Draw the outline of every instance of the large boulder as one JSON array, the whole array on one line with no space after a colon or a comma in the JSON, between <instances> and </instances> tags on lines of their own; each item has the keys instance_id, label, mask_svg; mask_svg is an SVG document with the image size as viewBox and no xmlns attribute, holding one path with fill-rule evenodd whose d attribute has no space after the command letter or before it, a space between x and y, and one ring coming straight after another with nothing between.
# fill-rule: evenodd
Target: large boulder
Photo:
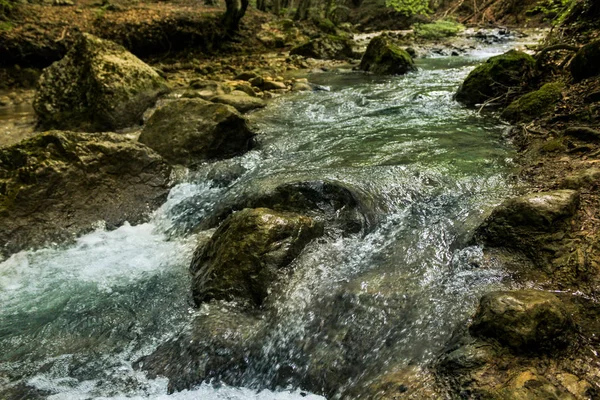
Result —
<instances>
[{"instance_id":1,"label":"large boulder","mask_svg":"<svg viewBox=\"0 0 600 400\"><path fill-rule=\"evenodd\" d=\"M33 107L38 115L40 126L47 129L51 128L84 131L105 131L116 130L141 123L144 111L154 104L158 96L167 90L166 84L156 71L120 46L112 42L100 39L88 34L82 34L65 57L44 70L39 80Z\"/></svg>"},{"instance_id":2,"label":"large boulder","mask_svg":"<svg viewBox=\"0 0 600 400\"><path fill-rule=\"evenodd\" d=\"M572 325L568 314L562 302L554 295L547 292L535 290L519 290L515 291L501 291L489 293L483 296L478 309L469 330L471 334L477 337L496 340L502 344L516 350L522 350L526 351L548 349L564 344L564 340Z\"/></svg>"},{"instance_id":3,"label":"large boulder","mask_svg":"<svg viewBox=\"0 0 600 400\"><path fill-rule=\"evenodd\" d=\"M534 193L507 200L493 210L491 214L477 230L475 236L479 241L494 246L501 246L525 249L531 246L532 241L543 238L544 234L551 234L565 228L565 222L574 215L579 204L579 195L577 191L571 190L558 190L548 192Z\"/></svg>"},{"instance_id":4,"label":"large boulder","mask_svg":"<svg viewBox=\"0 0 600 400\"><path fill-rule=\"evenodd\" d=\"M168 195L171 168L160 156L147 147L111 133L83 134L68 132L51 131L41 134L13 146L0 150L0 241L3 245L0 254L6 255L25 249L68 240L91 229L99 221L105 221L108 228L113 228L127 221L133 224L143 222L151 211L161 205Z\"/></svg>"},{"instance_id":5,"label":"large boulder","mask_svg":"<svg viewBox=\"0 0 600 400\"><path fill-rule=\"evenodd\" d=\"M461 86L456 94L456 100L470 106L483 103L488 100L507 94L511 87L520 86L534 70L535 66L535 60L529 55L523 52L512 50L504 54L490 58L483 64L474 69L468 76Z\"/></svg>"},{"instance_id":6,"label":"large boulder","mask_svg":"<svg viewBox=\"0 0 600 400\"><path fill-rule=\"evenodd\" d=\"M354 58L353 41L347 37L329 35L314 39L309 41L291 49L290 51L290 55L300 55L308 58L321 59L343 59Z\"/></svg>"},{"instance_id":7,"label":"large boulder","mask_svg":"<svg viewBox=\"0 0 600 400\"><path fill-rule=\"evenodd\" d=\"M171 163L186 165L193 165L206 160L228 158L245 152L250 149L254 134L248 126L246 121L233 107L223 104L216 104L200 99L180 99L166 104L155 111L146 124L139 138L140 142L145 144L155 150Z\"/></svg>"},{"instance_id":8,"label":"large boulder","mask_svg":"<svg viewBox=\"0 0 600 400\"><path fill-rule=\"evenodd\" d=\"M257 109L266 107L266 102L263 100L249 95L241 91L241 94L237 94L219 95L209 99L213 102L222 104L226 104L231 106L241 113L248 112Z\"/></svg>"},{"instance_id":9,"label":"large boulder","mask_svg":"<svg viewBox=\"0 0 600 400\"><path fill-rule=\"evenodd\" d=\"M582 47L577 53L570 64L570 70L575 81L580 81L586 78L592 77L600 74L600 40L596 40Z\"/></svg>"},{"instance_id":10,"label":"large boulder","mask_svg":"<svg viewBox=\"0 0 600 400\"><path fill-rule=\"evenodd\" d=\"M279 212L264 208L246 209L233 214L223 222L207 245L198 247L191 265L193 277L193 293L196 304L214 299L221 300L238 300L257 306L262 305L272 284L277 280L283 268L290 264L309 242L323 233L323 225L309 217L289 212Z\"/></svg>"},{"instance_id":11,"label":"large boulder","mask_svg":"<svg viewBox=\"0 0 600 400\"><path fill-rule=\"evenodd\" d=\"M360 67L361 70L378 74L404 74L408 72L416 70L414 63L410 55L404 50L393 43L390 38L385 35L381 35L372 39L369 44L366 51L361 60Z\"/></svg>"},{"instance_id":12,"label":"large boulder","mask_svg":"<svg viewBox=\"0 0 600 400\"><path fill-rule=\"evenodd\" d=\"M501 116L504 119L511 122L515 122L519 121L528 122L536 118L541 116L546 112L552 109L562 98L563 84L556 82L543 85L540 89L526 94L511 103L503 112Z\"/></svg>"}]
</instances>

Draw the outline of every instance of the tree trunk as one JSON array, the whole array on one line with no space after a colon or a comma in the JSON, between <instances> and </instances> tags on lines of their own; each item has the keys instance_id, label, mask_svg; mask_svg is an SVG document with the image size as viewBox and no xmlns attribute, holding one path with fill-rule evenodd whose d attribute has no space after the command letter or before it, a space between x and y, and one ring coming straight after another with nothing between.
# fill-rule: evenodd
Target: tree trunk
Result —
<instances>
[{"instance_id":1,"label":"tree trunk","mask_svg":"<svg viewBox=\"0 0 600 400\"><path fill-rule=\"evenodd\" d=\"M272 0L272 11L275 15L280 16L281 12L281 0Z\"/></svg>"},{"instance_id":2,"label":"tree trunk","mask_svg":"<svg viewBox=\"0 0 600 400\"><path fill-rule=\"evenodd\" d=\"M307 19L309 14L309 10L311 6L311 0L300 0L300 2L298 6L298 8L294 17L295 20L303 20Z\"/></svg>"},{"instance_id":3,"label":"tree trunk","mask_svg":"<svg viewBox=\"0 0 600 400\"><path fill-rule=\"evenodd\" d=\"M230 35L238 31L241 18L243 17L247 9L250 0L226 0L226 11L223 18L223 21L227 34Z\"/></svg>"},{"instance_id":4,"label":"tree trunk","mask_svg":"<svg viewBox=\"0 0 600 400\"><path fill-rule=\"evenodd\" d=\"M257 0L256 4L256 8L261 11L266 11L266 0Z\"/></svg>"}]
</instances>

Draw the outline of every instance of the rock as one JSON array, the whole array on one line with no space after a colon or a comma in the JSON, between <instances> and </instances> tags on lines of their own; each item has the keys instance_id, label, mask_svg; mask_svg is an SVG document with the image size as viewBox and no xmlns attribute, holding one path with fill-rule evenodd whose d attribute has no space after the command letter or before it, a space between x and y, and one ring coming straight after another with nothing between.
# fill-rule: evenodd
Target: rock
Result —
<instances>
[{"instance_id":1,"label":"rock","mask_svg":"<svg viewBox=\"0 0 600 400\"><path fill-rule=\"evenodd\" d=\"M535 239L543 233L552 233L564 228L562 222L574 215L579 204L579 195L577 191L571 190L558 190L547 192L535 193L507 200L495 209L492 213L477 230L475 235L478 240L493 246L517 247L523 245L526 249L530 239Z\"/></svg>"},{"instance_id":2,"label":"rock","mask_svg":"<svg viewBox=\"0 0 600 400\"><path fill-rule=\"evenodd\" d=\"M243 313L233 308L218 304L211 304L210 307L203 308L201 314L193 320L190 327L176 337L161 345L151 354L137 361L136 366L141 368L147 372L149 378L154 379L158 376L163 376L169 379L168 389L169 393L189 389L210 378L228 382L228 376L239 376L247 367L247 357L257 342L255 338L260 331L263 321L249 313Z\"/></svg>"},{"instance_id":3,"label":"rock","mask_svg":"<svg viewBox=\"0 0 600 400\"><path fill-rule=\"evenodd\" d=\"M258 75L254 72L243 72L235 77L234 79L236 80L249 81L254 78L258 77Z\"/></svg>"},{"instance_id":4,"label":"rock","mask_svg":"<svg viewBox=\"0 0 600 400\"><path fill-rule=\"evenodd\" d=\"M248 81L252 86L257 87L262 87L265 81L263 77L258 76L254 78L253 78Z\"/></svg>"},{"instance_id":5,"label":"rock","mask_svg":"<svg viewBox=\"0 0 600 400\"><path fill-rule=\"evenodd\" d=\"M223 84L223 83L210 80L197 79L190 81L190 88L197 90L207 90L215 93L215 95L225 94L229 94L231 92L231 88L227 85Z\"/></svg>"},{"instance_id":6,"label":"rock","mask_svg":"<svg viewBox=\"0 0 600 400\"><path fill-rule=\"evenodd\" d=\"M196 250L191 266L193 277L192 289L195 303L199 304L213 299L220 300L240 300L256 306L261 306L267 296L272 285L280 276L282 269L291 263L294 259L310 241L323 234L323 226L311 218L293 213L276 211L264 208L245 209L229 216L219 227L208 244Z\"/></svg>"},{"instance_id":7,"label":"rock","mask_svg":"<svg viewBox=\"0 0 600 400\"><path fill-rule=\"evenodd\" d=\"M248 96L246 93L242 92L244 96L232 94L236 91L231 94L227 95L222 95L214 97L209 100L216 103L226 104L234 107L238 112L244 113L256 109L260 108L264 108L266 104L263 100L253 97Z\"/></svg>"},{"instance_id":8,"label":"rock","mask_svg":"<svg viewBox=\"0 0 600 400\"><path fill-rule=\"evenodd\" d=\"M506 384L502 387L489 394L493 400L513 399L518 400L535 400L539 399L556 400L575 400L576 398L564 390L558 387L542 376L534 372L536 370L525 370L518 374Z\"/></svg>"},{"instance_id":9,"label":"rock","mask_svg":"<svg viewBox=\"0 0 600 400\"><path fill-rule=\"evenodd\" d=\"M256 93L253 87L248 83L238 83L232 88L234 88L233 92L242 92L252 97L256 97Z\"/></svg>"},{"instance_id":10,"label":"rock","mask_svg":"<svg viewBox=\"0 0 600 400\"><path fill-rule=\"evenodd\" d=\"M564 344L565 337L571 327L571 322L563 303L554 295L547 292L535 290L517 290L515 291L499 291L486 294L481 298L479 306L469 330L472 335L477 337L496 340L502 344L516 350L522 351L547 350Z\"/></svg>"},{"instance_id":11,"label":"rock","mask_svg":"<svg viewBox=\"0 0 600 400\"><path fill-rule=\"evenodd\" d=\"M300 55L308 58L321 59L341 59L343 60L354 57L353 44L352 40L343 36L338 36L329 35L314 39L313 39L290 50L290 55Z\"/></svg>"},{"instance_id":12,"label":"rock","mask_svg":"<svg viewBox=\"0 0 600 400\"><path fill-rule=\"evenodd\" d=\"M385 35L381 35L372 39L368 46L366 51L361 60L360 67L361 70L378 74L396 74L398 75L417 70L410 55L404 50L396 45Z\"/></svg>"},{"instance_id":13,"label":"rock","mask_svg":"<svg viewBox=\"0 0 600 400\"><path fill-rule=\"evenodd\" d=\"M4 107L9 105L12 104L12 100L7 96L0 96L0 106Z\"/></svg>"},{"instance_id":14,"label":"rock","mask_svg":"<svg viewBox=\"0 0 600 400\"><path fill-rule=\"evenodd\" d=\"M149 148L115 134L83 134L68 132L51 131L37 135L14 146L0 149L0 242L4 244L0 251L4 256L24 249L72 240L76 236L91 230L97 221L105 221L108 228L112 229L127 221L133 224L144 222L150 212L162 204L168 194L171 169L161 157Z\"/></svg>"},{"instance_id":15,"label":"rock","mask_svg":"<svg viewBox=\"0 0 600 400\"><path fill-rule=\"evenodd\" d=\"M511 122L518 122L516 121L528 122L536 118L541 116L546 112L551 110L557 102L562 99L562 92L563 86L561 82L544 84L539 90L527 93L511 103L502 113L501 118Z\"/></svg>"},{"instance_id":16,"label":"rock","mask_svg":"<svg viewBox=\"0 0 600 400\"><path fill-rule=\"evenodd\" d=\"M264 90L286 90L287 86L282 82L274 81L266 81L262 84L261 88Z\"/></svg>"},{"instance_id":17,"label":"rock","mask_svg":"<svg viewBox=\"0 0 600 400\"><path fill-rule=\"evenodd\" d=\"M44 70L38 82L38 88L33 104L41 127L87 131L104 131L120 129L141 123L143 112L154 104L158 96L167 90L165 82L156 71L120 46L112 42L100 39L84 33L79 38L65 57Z\"/></svg>"},{"instance_id":18,"label":"rock","mask_svg":"<svg viewBox=\"0 0 600 400\"><path fill-rule=\"evenodd\" d=\"M473 106L483 103L488 100L501 96L507 93L510 87L520 86L521 83L525 81L535 68L535 60L530 55L518 51L512 50L504 54L490 58L483 64L474 69L468 76L461 86L456 94L456 100L469 106Z\"/></svg>"},{"instance_id":19,"label":"rock","mask_svg":"<svg viewBox=\"0 0 600 400\"><path fill-rule=\"evenodd\" d=\"M589 127L569 127L564 131L564 135L588 142L600 142L600 131Z\"/></svg>"},{"instance_id":20,"label":"rock","mask_svg":"<svg viewBox=\"0 0 600 400\"><path fill-rule=\"evenodd\" d=\"M231 106L211 103L200 99L181 99L166 104L155 111L148 121L139 138L140 142L147 145L155 150L171 163L186 165L192 165L206 160L228 158L242 153L250 149L254 134L248 127L245 119Z\"/></svg>"},{"instance_id":21,"label":"rock","mask_svg":"<svg viewBox=\"0 0 600 400\"><path fill-rule=\"evenodd\" d=\"M580 81L586 78L592 77L600 74L600 40L595 40L584 46L577 52L570 64L570 71L575 81Z\"/></svg>"},{"instance_id":22,"label":"rock","mask_svg":"<svg viewBox=\"0 0 600 400\"><path fill-rule=\"evenodd\" d=\"M577 190L584 187L592 187L597 186L600 182L600 168L589 168L572 175L566 176L561 184L561 187L567 189Z\"/></svg>"},{"instance_id":23,"label":"rock","mask_svg":"<svg viewBox=\"0 0 600 400\"><path fill-rule=\"evenodd\" d=\"M294 92L307 91L312 91L312 87L309 84L300 82L295 82L292 87L292 91Z\"/></svg>"}]
</instances>

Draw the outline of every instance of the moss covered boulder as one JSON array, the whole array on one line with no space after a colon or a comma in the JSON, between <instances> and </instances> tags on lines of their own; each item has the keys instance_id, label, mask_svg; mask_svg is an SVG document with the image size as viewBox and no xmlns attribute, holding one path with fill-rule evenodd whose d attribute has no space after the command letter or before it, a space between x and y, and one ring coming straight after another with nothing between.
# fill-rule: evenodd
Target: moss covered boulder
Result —
<instances>
[{"instance_id":1,"label":"moss covered boulder","mask_svg":"<svg viewBox=\"0 0 600 400\"><path fill-rule=\"evenodd\" d=\"M562 83L555 82L543 85L540 89L524 95L511 103L503 112L501 116L504 119L511 122L523 121L525 122L530 121L542 115L553 108L556 103L561 100L563 87Z\"/></svg>"},{"instance_id":2,"label":"moss covered boulder","mask_svg":"<svg viewBox=\"0 0 600 400\"><path fill-rule=\"evenodd\" d=\"M191 271L193 275L193 294L196 305L213 299L222 300L238 300L256 306L262 305L273 283L279 278L283 271L312 239L322 235L324 226L309 217L293 213L276 211L264 208L245 209L231 215L221 224L208 244L197 249L191 265Z\"/></svg>"},{"instance_id":3,"label":"moss covered boulder","mask_svg":"<svg viewBox=\"0 0 600 400\"><path fill-rule=\"evenodd\" d=\"M139 138L140 142L145 144L155 150L171 163L186 165L193 165L207 160L228 158L245 152L250 149L254 133L248 126L246 121L235 108L224 104L216 104L200 99L180 99L168 103L156 110L147 122Z\"/></svg>"},{"instance_id":4,"label":"moss covered boulder","mask_svg":"<svg viewBox=\"0 0 600 400\"><path fill-rule=\"evenodd\" d=\"M329 35L314 39L295 47L290 50L290 55L298 55L309 58L320 59L341 59L343 60L353 58L355 54L353 48L354 42L349 38L345 36L340 36Z\"/></svg>"},{"instance_id":5,"label":"moss covered boulder","mask_svg":"<svg viewBox=\"0 0 600 400\"><path fill-rule=\"evenodd\" d=\"M519 290L515 291L500 291L487 294L481 298L479 307L469 328L470 333L478 338L493 339L513 349L529 351L533 350L550 349L563 343L572 326L569 316L562 302L554 295L547 292L535 290Z\"/></svg>"},{"instance_id":6,"label":"moss covered boulder","mask_svg":"<svg viewBox=\"0 0 600 400\"><path fill-rule=\"evenodd\" d=\"M548 192L534 193L511 199L506 201L493 210L491 214L477 230L475 236L478 241L493 246L501 246L519 248L525 250L533 248L532 243L537 240L542 240L545 234L552 234L566 229L568 219L575 214L579 203L579 192L572 190L557 190Z\"/></svg>"},{"instance_id":7,"label":"moss covered boulder","mask_svg":"<svg viewBox=\"0 0 600 400\"><path fill-rule=\"evenodd\" d=\"M533 71L535 67L535 60L528 54L516 50L512 50L504 54L490 58L483 64L474 69L468 76L461 86L456 94L456 100L469 106L473 106L501 96L507 94L511 87L516 87L521 85Z\"/></svg>"},{"instance_id":8,"label":"moss covered boulder","mask_svg":"<svg viewBox=\"0 0 600 400\"><path fill-rule=\"evenodd\" d=\"M4 244L0 250L0 257L31 247L38 247L48 243L60 243L92 229L97 221L105 221L107 228L113 228L127 221L133 224L143 222L151 211L161 205L168 193L171 169L161 157L149 148L115 134L106 133L88 134L54 131L41 134L13 146L0 150L0 243Z\"/></svg>"},{"instance_id":9,"label":"moss covered boulder","mask_svg":"<svg viewBox=\"0 0 600 400\"><path fill-rule=\"evenodd\" d=\"M575 81L580 81L586 78L592 77L600 74L600 40L596 40L582 47L577 53L570 64L570 70Z\"/></svg>"},{"instance_id":10,"label":"moss covered boulder","mask_svg":"<svg viewBox=\"0 0 600 400\"><path fill-rule=\"evenodd\" d=\"M361 70L378 74L393 74L398 75L407 73L416 70L412 57L404 50L393 43L390 38L385 35L381 35L372 39L369 44L366 51L361 60L360 67Z\"/></svg>"},{"instance_id":11,"label":"moss covered boulder","mask_svg":"<svg viewBox=\"0 0 600 400\"><path fill-rule=\"evenodd\" d=\"M123 128L141 123L144 111L155 103L158 96L167 90L165 82L156 71L120 46L112 42L100 39L88 34L82 34L65 57L44 70L39 80L34 105L41 127L48 129L63 129L83 131L109 131Z\"/></svg>"}]
</instances>

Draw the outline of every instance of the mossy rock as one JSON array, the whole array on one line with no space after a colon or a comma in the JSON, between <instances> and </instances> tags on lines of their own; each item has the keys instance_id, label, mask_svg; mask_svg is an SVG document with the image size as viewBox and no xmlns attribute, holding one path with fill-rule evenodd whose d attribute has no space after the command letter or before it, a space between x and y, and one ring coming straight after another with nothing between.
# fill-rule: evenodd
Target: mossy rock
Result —
<instances>
[{"instance_id":1,"label":"mossy rock","mask_svg":"<svg viewBox=\"0 0 600 400\"><path fill-rule=\"evenodd\" d=\"M243 153L251 148L252 139L255 135L248 126L246 121L235 108L225 104L213 103L199 99L181 99L170 102L156 110L147 122L139 138L140 142L145 144L155 150L171 163L190 166L208 160L220 159L232 157ZM256 99L246 96L251 101Z\"/></svg>"},{"instance_id":2,"label":"mossy rock","mask_svg":"<svg viewBox=\"0 0 600 400\"><path fill-rule=\"evenodd\" d=\"M241 113L245 113L257 109L266 107L266 102L264 100L251 96L244 92L241 92L245 95L236 95L234 90L233 94L215 96L209 100L215 103L226 104L231 106ZM246 86L248 87L252 90L250 86Z\"/></svg>"},{"instance_id":3,"label":"mossy rock","mask_svg":"<svg viewBox=\"0 0 600 400\"><path fill-rule=\"evenodd\" d=\"M354 58L355 54L353 48L354 43L350 38L346 36L327 35L322 37L311 40L293 48L290 51L290 55L300 55L308 58L321 59L339 59L344 60Z\"/></svg>"},{"instance_id":4,"label":"mossy rock","mask_svg":"<svg viewBox=\"0 0 600 400\"><path fill-rule=\"evenodd\" d=\"M414 29L415 37L430 40L438 40L443 38L455 36L465 30L465 26L457 22L449 20L440 20L432 23L424 24L415 24Z\"/></svg>"},{"instance_id":5,"label":"mossy rock","mask_svg":"<svg viewBox=\"0 0 600 400\"><path fill-rule=\"evenodd\" d=\"M586 78L592 77L600 74L600 40L596 40L582 47L577 53L570 64L570 70L575 81L580 81Z\"/></svg>"},{"instance_id":6,"label":"mossy rock","mask_svg":"<svg viewBox=\"0 0 600 400\"><path fill-rule=\"evenodd\" d=\"M548 111L552 109L556 103L562 99L562 94L563 84L559 82L555 82L545 84L538 90L526 94L511 103L503 112L501 117L506 120L512 122L522 121L527 122L541 116Z\"/></svg>"},{"instance_id":7,"label":"mossy rock","mask_svg":"<svg viewBox=\"0 0 600 400\"><path fill-rule=\"evenodd\" d=\"M171 168L161 157L149 148L116 134L108 133L86 134L70 132L51 131L37 135L14 146L0 149L0 242L4 244L0 250L0 257L25 249L39 247L49 243L65 242L92 229L96 221L105 221L108 228L114 228L127 221L133 224L144 222L149 213L163 203L169 191Z\"/></svg>"},{"instance_id":8,"label":"mossy rock","mask_svg":"<svg viewBox=\"0 0 600 400\"><path fill-rule=\"evenodd\" d=\"M385 74L398 75L405 74L412 71L416 71L416 67L411 56L404 50L394 44L388 36L381 35L372 39L369 44L366 51L361 60L360 67L361 70L378 74Z\"/></svg>"},{"instance_id":9,"label":"mossy rock","mask_svg":"<svg viewBox=\"0 0 600 400\"><path fill-rule=\"evenodd\" d=\"M45 69L40 77L33 106L38 116L40 126L46 129L64 129L82 131L111 131L142 123L142 114L154 104L158 96L168 90L165 82L156 71L119 45L87 34L82 34L64 58Z\"/></svg>"},{"instance_id":10,"label":"mossy rock","mask_svg":"<svg viewBox=\"0 0 600 400\"><path fill-rule=\"evenodd\" d=\"M493 339L504 345L513 349L522 351L549 350L566 343L566 336L573 327L565 307L557 296L550 293L537 290L518 290L516 291L501 291L489 293L483 296L478 309L469 330L473 336L488 339Z\"/></svg>"},{"instance_id":11,"label":"mossy rock","mask_svg":"<svg viewBox=\"0 0 600 400\"><path fill-rule=\"evenodd\" d=\"M197 249L191 267L193 278L193 294L196 305L211 300L236 300L256 306L261 306L272 288L273 283L277 281L283 271L311 240L323 234L323 225L309 217L293 213L276 211L264 208L245 209L231 215L221 224L208 244Z\"/></svg>"},{"instance_id":12,"label":"mossy rock","mask_svg":"<svg viewBox=\"0 0 600 400\"><path fill-rule=\"evenodd\" d=\"M469 106L473 106L483 103L488 100L507 94L511 87L518 87L531 75L535 68L535 62L534 58L523 52L512 50L504 54L490 58L483 64L475 68L468 76L459 89L455 96L456 100Z\"/></svg>"}]
</instances>

